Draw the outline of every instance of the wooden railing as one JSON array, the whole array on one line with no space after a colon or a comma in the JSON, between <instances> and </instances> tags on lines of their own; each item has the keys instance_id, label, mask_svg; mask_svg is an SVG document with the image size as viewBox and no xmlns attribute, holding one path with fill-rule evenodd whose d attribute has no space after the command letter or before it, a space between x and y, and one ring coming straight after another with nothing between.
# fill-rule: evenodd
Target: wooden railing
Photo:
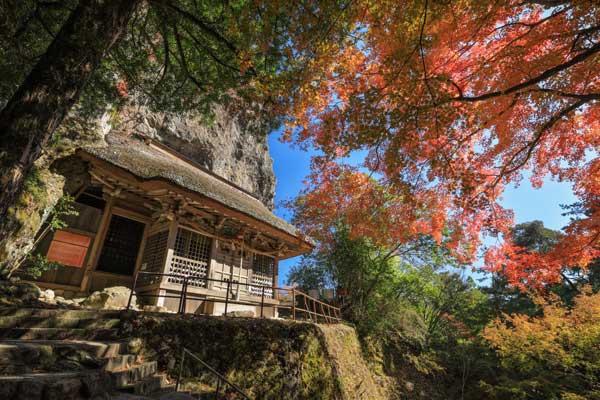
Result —
<instances>
[{"instance_id":1,"label":"wooden railing","mask_svg":"<svg viewBox=\"0 0 600 400\"><path fill-rule=\"evenodd\" d=\"M224 316L228 316L229 307L233 304L260 307L260 318L264 317L265 308L270 308L276 310L280 317L296 320L304 320L319 323L337 323L341 321L341 314L339 308L310 296L295 288L266 286L249 283L213 279L206 276L192 276L177 274L140 271L135 276L127 307L128 311L131 307L133 294L138 298L148 297L153 298L164 298L179 299L177 313L186 313L188 300L198 300L206 302L224 303ZM165 276L169 282L178 282L181 286L181 290L175 294L163 294L137 293L139 282L147 277L151 278L158 277L162 280ZM222 284L227 290L211 290L209 295L195 293L188 288L208 288L210 282ZM245 300L240 297L240 287L247 288L243 293Z\"/></svg>"},{"instance_id":2,"label":"wooden railing","mask_svg":"<svg viewBox=\"0 0 600 400\"><path fill-rule=\"evenodd\" d=\"M293 298L296 300L293 302L292 317L295 321L298 314L305 314L308 320L315 322L321 322L324 318L327 323L338 322L341 320L340 313L340 309L329 304L314 298L302 292L297 289L293 288ZM300 304L298 306L298 299Z\"/></svg>"}]
</instances>

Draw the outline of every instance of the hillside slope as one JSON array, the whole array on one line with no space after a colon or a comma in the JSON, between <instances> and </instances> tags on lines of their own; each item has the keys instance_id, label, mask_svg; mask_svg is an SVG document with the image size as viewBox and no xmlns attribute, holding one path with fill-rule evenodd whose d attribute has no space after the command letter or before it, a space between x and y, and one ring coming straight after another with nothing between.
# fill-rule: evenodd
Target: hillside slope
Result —
<instances>
[{"instance_id":1,"label":"hillside slope","mask_svg":"<svg viewBox=\"0 0 600 400\"><path fill-rule=\"evenodd\" d=\"M349 399L379 400L388 398L385 388L384 378L376 376L363 357L357 335L353 328L342 324L334 325L318 325L318 328L321 332L323 336L323 344L328 357L332 364L335 375L339 382L342 398Z\"/></svg>"},{"instance_id":2,"label":"hillside slope","mask_svg":"<svg viewBox=\"0 0 600 400\"><path fill-rule=\"evenodd\" d=\"M362 399L377 400L386 398L362 357L359 344L353 328L341 325L321 325L279 320L264 320L249 318L221 318L185 315L138 314L128 323L123 335L141 338L143 358L157 361L161 370L168 371L171 376L178 376L181 347L186 347L245 391L253 399L318 399L353 400ZM193 362L186 362L183 374L191 384L210 385L210 378L200 366Z\"/></svg>"}]
</instances>

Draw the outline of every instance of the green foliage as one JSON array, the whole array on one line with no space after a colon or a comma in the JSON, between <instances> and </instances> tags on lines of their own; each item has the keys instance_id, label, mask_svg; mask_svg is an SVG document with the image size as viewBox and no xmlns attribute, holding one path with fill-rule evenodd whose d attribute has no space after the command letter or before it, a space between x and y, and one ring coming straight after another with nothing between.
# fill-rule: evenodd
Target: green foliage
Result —
<instances>
[{"instance_id":1,"label":"green foliage","mask_svg":"<svg viewBox=\"0 0 600 400\"><path fill-rule=\"evenodd\" d=\"M77 216L78 212L75 207L75 200L73 196L69 195L65 195L59 199L52 209L50 216L47 220L45 228L39 233L35 245L41 239L50 231L67 228L68 224L65 219L71 216ZM63 266L61 263L50 261L43 255L38 253L30 253L22 262L20 267L21 271L32 278L37 279L45 272ZM26 189L31 193L36 193L31 191L38 190L37 185ZM33 182L29 178L27 182Z\"/></svg>"},{"instance_id":2,"label":"green foliage","mask_svg":"<svg viewBox=\"0 0 600 400\"><path fill-rule=\"evenodd\" d=\"M74 197L70 195L66 195L61 197L53 208L51 215L48 221L49 226L51 230L62 229L68 225L64 218L70 216L76 216L79 214L74 205L75 201Z\"/></svg>"},{"instance_id":3,"label":"green foliage","mask_svg":"<svg viewBox=\"0 0 600 400\"><path fill-rule=\"evenodd\" d=\"M402 379L421 383L416 390L422 390L433 398L450 398L444 396L467 396L469 387L481 391L477 381L492 371L494 353L476 337L492 317L487 297L475 284L472 279L465 278L456 272L460 265L445 249L429 237L422 237L409 245L391 249L378 247L363 238L351 238L343 225L335 229L334 241L322 251L303 258L300 264L293 268L288 281L299 285L304 290L330 287L343 288L347 293L342 306L344 318L355 324L367 354L381 365L382 373L399 378L398 392L403 392ZM441 378L447 381L447 390L440 390L438 384L434 389L426 381Z\"/></svg>"},{"instance_id":4,"label":"green foliage","mask_svg":"<svg viewBox=\"0 0 600 400\"><path fill-rule=\"evenodd\" d=\"M588 282L596 282L595 272L600 262L596 261L579 277L571 276L572 281L548 287L548 292L558 300L549 303L511 288L505 280L492 276L490 287L479 288L472 279L461 276L460 264L432 239L424 236L410 245L389 249L377 247L364 238L351 238L342 225L334 229L334 241L320 252L304 258L291 272L289 281L298 283L302 289L343 288L349 292L343 303L343 316L355 325L369 357L381 367L381 372L398 380L397 398L411 398L404 388L404 382L411 382L429 398L472 400L486 398L498 400L527 399L600 399L600 365L599 360L600 321L597 295L591 295L596 289ZM560 234L545 228L542 223L535 221L516 226L513 231L517 244L533 251L548 251Z\"/></svg>"},{"instance_id":5,"label":"green foliage","mask_svg":"<svg viewBox=\"0 0 600 400\"><path fill-rule=\"evenodd\" d=\"M50 261L44 256L40 254L29 254L23 265L22 270L26 275L34 279L40 278L43 273L57 268L63 265L61 263Z\"/></svg>"},{"instance_id":6,"label":"green foliage","mask_svg":"<svg viewBox=\"0 0 600 400\"><path fill-rule=\"evenodd\" d=\"M45 189L45 184L39 169L34 167L27 176L25 180L24 187L24 195L20 199L21 203L25 206L28 204L41 201L46 194Z\"/></svg>"},{"instance_id":7,"label":"green foliage","mask_svg":"<svg viewBox=\"0 0 600 400\"><path fill-rule=\"evenodd\" d=\"M241 110L258 112L268 123L277 124L268 112L270 108L288 100L290 94L282 89L304 77L306 63L310 61L319 47L329 41L339 42L348 30L349 21L340 17L347 6L342 2L279 2L242 0L231 2L208 0L173 0L168 2L155 1L143 3L128 22L127 31L107 53L82 92L76 107L79 114L88 117L100 116L109 107L120 107L127 103L146 106L153 110L179 112L193 110L210 124L215 103L233 105ZM0 108L14 94L25 77L38 61L77 5L77 1L6 0L0 3L0 84Z\"/></svg>"},{"instance_id":8,"label":"green foliage","mask_svg":"<svg viewBox=\"0 0 600 400\"><path fill-rule=\"evenodd\" d=\"M511 230L513 242L515 245L526 248L529 251L534 251L542 253L545 253L552 249L560 237L560 233L545 227L542 221L536 220L535 221L518 224Z\"/></svg>"}]
</instances>

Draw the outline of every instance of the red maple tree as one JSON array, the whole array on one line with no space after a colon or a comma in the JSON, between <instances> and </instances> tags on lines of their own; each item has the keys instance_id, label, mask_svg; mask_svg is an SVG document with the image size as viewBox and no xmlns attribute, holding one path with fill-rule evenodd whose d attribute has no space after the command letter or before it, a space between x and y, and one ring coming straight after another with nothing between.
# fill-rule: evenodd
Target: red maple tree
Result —
<instances>
[{"instance_id":1,"label":"red maple tree","mask_svg":"<svg viewBox=\"0 0 600 400\"><path fill-rule=\"evenodd\" d=\"M600 140L600 6L592 0L580 0L420 1L362 1L349 2L344 16L353 19L355 30L346 40L316 52L306 73L313 74L291 95L285 139L304 145L311 144L325 155L316 159L314 172L298 204L310 234L322 234L327 219L345 217L355 234L368 235L376 240L406 241L416 233L428 233L439 240L444 230L452 237L449 244L462 258L474 258L483 233L503 236L503 244L486 252L487 269L505 272L512 284L536 288L560 280L564 266L586 266L598 253L600 231L600 159L596 156ZM508 229L513 223L512 212L498 205L506 185L520 184L526 170L536 188L549 178L573 183L574 191L588 212L585 217L573 221L556 247L547 254L525 253L511 244ZM369 151L361 170L340 163L340 157L357 150Z\"/></svg>"}]
</instances>

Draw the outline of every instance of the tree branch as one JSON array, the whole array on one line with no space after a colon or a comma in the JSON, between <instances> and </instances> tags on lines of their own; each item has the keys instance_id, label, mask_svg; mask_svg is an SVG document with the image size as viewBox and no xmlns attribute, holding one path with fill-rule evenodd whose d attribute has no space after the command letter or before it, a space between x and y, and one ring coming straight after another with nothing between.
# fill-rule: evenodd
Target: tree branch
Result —
<instances>
[{"instance_id":1,"label":"tree branch","mask_svg":"<svg viewBox=\"0 0 600 400\"><path fill-rule=\"evenodd\" d=\"M175 23L174 27L174 34L177 46L178 52L181 58L181 66L186 75L200 90L204 91L206 90L204 86L201 82L196 79L189 71L187 67L187 60L185 56L179 33Z\"/></svg>"},{"instance_id":2,"label":"tree branch","mask_svg":"<svg viewBox=\"0 0 600 400\"><path fill-rule=\"evenodd\" d=\"M562 118L588 102L584 101L585 100L580 100L563 109L550 118L547 122L543 124L534 136L533 139L518 151L514 153L508 162L503 167L492 185L494 186L507 174L511 174L524 166L531 157L535 148L543 136L547 131L549 129ZM515 166L509 167L525 150L526 152L524 159Z\"/></svg>"},{"instance_id":3,"label":"tree branch","mask_svg":"<svg viewBox=\"0 0 600 400\"><path fill-rule=\"evenodd\" d=\"M590 57L600 52L600 43L597 43L566 62L549 69L535 77L504 90L490 92L477 96L459 96L449 99L449 101L454 101L477 102L517 92L528 87L544 81L554 75L588 59Z\"/></svg>"},{"instance_id":4,"label":"tree branch","mask_svg":"<svg viewBox=\"0 0 600 400\"><path fill-rule=\"evenodd\" d=\"M237 55L239 51L234 44L222 35L216 30L194 15L187 11L182 9L173 3L168 1L167 6L168 7L203 30L206 33L210 36L226 46L230 50ZM159 4L163 4L160 1ZM152 1L157 2L157 0Z\"/></svg>"}]
</instances>

